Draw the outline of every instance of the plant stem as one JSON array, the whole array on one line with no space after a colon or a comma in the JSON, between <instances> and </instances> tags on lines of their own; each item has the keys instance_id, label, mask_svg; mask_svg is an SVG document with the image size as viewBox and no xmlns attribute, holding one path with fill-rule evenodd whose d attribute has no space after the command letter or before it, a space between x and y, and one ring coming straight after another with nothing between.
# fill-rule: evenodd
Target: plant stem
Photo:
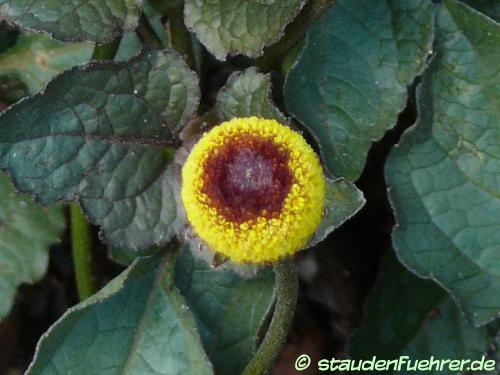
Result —
<instances>
[{"instance_id":1,"label":"plant stem","mask_svg":"<svg viewBox=\"0 0 500 375\"><path fill-rule=\"evenodd\" d=\"M147 47L157 50L160 50L164 48L163 44L161 40L158 36L155 31L145 14L143 13L140 18L139 23L136 29L136 32L139 37L146 48Z\"/></svg>"},{"instance_id":2,"label":"plant stem","mask_svg":"<svg viewBox=\"0 0 500 375\"><path fill-rule=\"evenodd\" d=\"M191 38L191 35L184 22L184 2L182 1L148 0L149 4L158 12L163 16L166 17L166 22L165 26L169 44L169 47L179 52L185 59L188 64L192 69L196 68L196 60Z\"/></svg>"},{"instance_id":3,"label":"plant stem","mask_svg":"<svg viewBox=\"0 0 500 375\"><path fill-rule=\"evenodd\" d=\"M264 374L269 371L280 353L291 327L296 307L298 291L298 282L294 263L291 258L275 264L274 269L276 280L277 297L276 304L271 322L268 330L255 356L243 371L242 375L259 375Z\"/></svg>"},{"instance_id":4,"label":"plant stem","mask_svg":"<svg viewBox=\"0 0 500 375\"><path fill-rule=\"evenodd\" d=\"M73 259L77 287L80 300L83 300L95 293L95 279L92 272L92 261L91 252L92 252L90 228L82 211L78 202L76 201L71 203L70 210L70 222Z\"/></svg>"},{"instance_id":5,"label":"plant stem","mask_svg":"<svg viewBox=\"0 0 500 375\"><path fill-rule=\"evenodd\" d=\"M185 57L186 61L191 68L195 68L195 59L190 34L184 23L184 7L182 3L181 5L170 9L165 15L167 16L167 31L170 47L174 49L180 53Z\"/></svg>"},{"instance_id":6,"label":"plant stem","mask_svg":"<svg viewBox=\"0 0 500 375\"><path fill-rule=\"evenodd\" d=\"M264 55L256 59L255 64L261 72L270 72L275 66L292 47L298 43L305 34L308 27L324 14L334 1L332 0L309 0L295 20L286 27L284 37L277 43L265 49Z\"/></svg>"},{"instance_id":7,"label":"plant stem","mask_svg":"<svg viewBox=\"0 0 500 375\"><path fill-rule=\"evenodd\" d=\"M100 45L96 45L93 52L91 60L109 60L113 59L119 47L121 39L122 38L118 37L108 43Z\"/></svg>"}]
</instances>

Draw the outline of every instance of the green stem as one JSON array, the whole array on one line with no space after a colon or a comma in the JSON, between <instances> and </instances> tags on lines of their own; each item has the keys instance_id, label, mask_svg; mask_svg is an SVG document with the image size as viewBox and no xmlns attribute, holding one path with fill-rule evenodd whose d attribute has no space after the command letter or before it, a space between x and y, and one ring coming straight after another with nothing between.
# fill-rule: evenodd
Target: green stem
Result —
<instances>
[{"instance_id":1,"label":"green stem","mask_svg":"<svg viewBox=\"0 0 500 375\"><path fill-rule=\"evenodd\" d=\"M96 292L95 279L92 272L92 259L91 255L92 249L91 243L92 244L90 228L82 211L78 202L74 201L70 206L71 234L73 260L77 287L80 300L84 300Z\"/></svg>"},{"instance_id":2,"label":"green stem","mask_svg":"<svg viewBox=\"0 0 500 375\"><path fill-rule=\"evenodd\" d=\"M189 66L193 69L197 68L197 63L190 32L187 29L184 22L184 2L182 1L148 0L149 4L158 12L167 19L165 27L168 38L169 47L179 52L185 59Z\"/></svg>"},{"instance_id":3,"label":"green stem","mask_svg":"<svg viewBox=\"0 0 500 375\"><path fill-rule=\"evenodd\" d=\"M140 18L139 23L136 29L136 32L143 44L145 46L152 49L159 50L164 49L163 44L161 40L156 33L154 29L148 19L146 15L143 13Z\"/></svg>"},{"instance_id":4,"label":"green stem","mask_svg":"<svg viewBox=\"0 0 500 375\"><path fill-rule=\"evenodd\" d=\"M174 49L180 53L185 57L186 61L191 68L195 68L195 59L190 34L184 23L184 6L182 5L171 9L166 13L167 19L167 33L169 40L170 47Z\"/></svg>"},{"instance_id":5,"label":"green stem","mask_svg":"<svg viewBox=\"0 0 500 375\"><path fill-rule=\"evenodd\" d=\"M121 39L122 38L118 37L108 43L100 45L96 45L93 52L92 59L93 60L109 60L113 59L119 47Z\"/></svg>"},{"instance_id":6,"label":"green stem","mask_svg":"<svg viewBox=\"0 0 500 375\"><path fill-rule=\"evenodd\" d=\"M278 357L285 342L293 320L296 306L298 291L298 282L294 264L292 259L287 259L275 264L274 269L276 280L277 299L272 319L267 332L256 354L252 360L243 371L242 375L259 375L267 373Z\"/></svg>"},{"instance_id":7,"label":"green stem","mask_svg":"<svg viewBox=\"0 0 500 375\"><path fill-rule=\"evenodd\" d=\"M334 1L332 0L309 0L295 20L286 27L284 36L280 41L266 49L263 56L256 59L255 64L261 72L270 72L275 66L291 48L295 46L304 36L308 27L324 14Z\"/></svg>"}]
</instances>

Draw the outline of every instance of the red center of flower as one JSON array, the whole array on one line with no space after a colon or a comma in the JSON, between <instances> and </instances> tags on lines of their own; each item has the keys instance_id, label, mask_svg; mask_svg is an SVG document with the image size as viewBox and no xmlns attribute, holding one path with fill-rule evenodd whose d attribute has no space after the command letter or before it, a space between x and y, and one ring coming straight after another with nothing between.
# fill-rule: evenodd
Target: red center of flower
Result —
<instances>
[{"instance_id":1,"label":"red center of flower","mask_svg":"<svg viewBox=\"0 0 500 375\"><path fill-rule=\"evenodd\" d=\"M241 223L262 216L269 218L277 215L282 209L286 197L293 183L293 176L288 166L289 153L271 140L263 139L253 135L245 134L229 139L209 156L204 165L204 173L203 177L204 185L202 190L208 197L212 206L230 222Z\"/></svg>"}]
</instances>

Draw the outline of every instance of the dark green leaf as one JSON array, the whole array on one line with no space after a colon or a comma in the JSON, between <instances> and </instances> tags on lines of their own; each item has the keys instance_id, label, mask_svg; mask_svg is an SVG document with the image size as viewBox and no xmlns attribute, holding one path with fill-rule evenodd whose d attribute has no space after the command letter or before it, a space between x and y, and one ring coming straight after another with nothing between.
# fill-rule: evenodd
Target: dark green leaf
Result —
<instances>
[{"instance_id":1,"label":"dark green leaf","mask_svg":"<svg viewBox=\"0 0 500 375\"><path fill-rule=\"evenodd\" d=\"M0 320L9 312L17 287L22 283L32 283L40 279L44 274L48 264L48 249L49 245L59 240L65 222L62 207L43 208L39 206L28 197L15 192L8 178L4 173L0 172L0 302Z\"/></svg>"},{"instance_id":2,"label":"dark green leaf","mask_svg":"<svg viewBox=\"0 0 500 375\"><path fill-rule=\"evenodd\" d=\"M363 207L366 201L361 191L353 184L343 179L331 180L327 178L326 181L325 212L321 223L308 245L313 246L325 239L330 233L352 217Z\"/></svg>"},{"instance_id":3,"label":"dark green leaf","mask_svg":"<svg viewBox=\"0 0 500 375\"><path fill-rule=\"evenodd\" d=\"M433 357L437 359L479 359L486 353L494 339L494 333L486 328L476 328L468 321L455 302L447 293L431 281L420 279L405 269L392 255L382 262L379 278L367 301L365 320L350 339L349 354L353 359L371 359L374 355L379 359L396 359L401 356L407 356L413 361L418 359L427 360ZM425 373L434 374L456 374L456 371L450 372L446 371L431 371ZM415 372L388 371L384 374L414 374Z\"/></svg>"},{"instance_id":4,"label":"dark green leaf","mask_svg":"<svg viewBox=\"0 0 500 375\"><path fill-rule=\"evenodd\" d=\"M3 82L12 82L19 81L17 85L24 85L26 88L26 92L19 92L23 95L13 98L10 88L0 84L0 99L11 101L18 100L24 95L36 93L42 89L48 81L61 72L74 66L88 62L90 60L94 46L90 43L85 43L65 44L52 39L44 35L28 34L22 34L15 46L0 56L0 80Z\"/></svg>"},{"instance_id":5,"label":"dark green leaf","mask_svg":"<svg viewBox=\"0 0 500 375\"><path fill-rule=\"evenodd\" d=\"M285 85L285 101L287 110L309 129L318 142L323 159L332 174L354 180L358 178L364 168L366 157L372 141L380 139L386 130L394 126L398 114L405 106L407 95L407 87L424 66L431 39L431 25L434 6L430 0L404 0L400 1L378 0L364 0L360 1L338 0L320 20L308 32L306 46L297 64L288 74Z\"/></svg>"},{"instance_id":6,"label":"dark green leaf","mask_svg":"<svg viewBox=\"0 0 500 375\"><path fill-rule=\"evenodd\" d=\"M38 344L34 359L26 374L129 374L133 375L200 374L211 374L212 370L202 346L193 316L173 282L174 266L175 262L172 255L159 254L153 257L139 259L98 293L68 311L51 327Z\"/></svg>"},{"instance_id":7,"label":"dark green leaf","mask_svg":"<svg viewBox=\"0 0 500 375\"><path fill-rule=\"evenodd\" d=\"M459 301L476 325L481 325L500 315L500 187L500 150L498 146L500 135L500 78L498 72L498 62L500 58L500 26L459 2L445 1L437 16L435 55L424 77L419 96L420 117L416 126L404 134L400 146L390 154L386 174L398 225L394 232L394 244L401 260L410 268L422 276L432 278L442 285Z\"/></svg>"},{"instance_id":8,"label":"dark green leaf","mask_svg":"<svg viewBox=\"0 0 500 375\"><path fill-rule=\"evenodd\" d=\"M215 0L211 1L185 0L185 23L191 29L210 52L220 60L225 60L227 55L244 54L251 57L256 57L262 54L263 48L279 40L286 25L298 14L305 2L301 0L261 0L257 1L247 0Z\"/></svg>"},{"instance_id":9,"label":"dark green leaf","mask_svg":"<svg viewBox=\"0 0 500 375\"><path fill-rule=\"evenodd\" d=\"M175 135L190 118L197 106L199 95L197 78L178 55L172 52L164 51L140 57L124 64L110 62L95 64L65 72L50 83L45 91L12 107L0 117L0 167L8 170L19 190L34 194L43 204L79 198L86 213L94 222L103 225L104 235L112 245L135 248L146 248L169 240L183 220L177 211L175 191L177 174L170 162L171 157L166 147L175 140Z\"/></svg>"},{"instance_id":10,"label":"dark green leaf","mask_svg":"<svg viewBox=\"0 0 500 375\"><path fill-rule=\"evenodd\" d=\"M26 29L36 31L49 33L58 39L65 41L82 41L87 40L102 43L107 42L126 31L135 30L141 10L142 0L33 0L29 1L23 0L0 0L0 16Z\"/></svg>"},{"instance_id":11,"label":"dark green leaf","mask_svg":"<svg viewBox=\"0 0 500 375\"><path fill-rule=\"evenodd\" d=\"M268 269L259 273L251 279L244 279L231 272L225 271L214 271L201 259L194 258L189 248L185 248L178 260L176 272L176 283L192 310L197 320L204 346L217 374L239 374L252 358L257 348L257 341L258 335L274 303L274 279L272 271Z\"/></svg>"},{"instance_id":12,"label":"dark green leaf","mask_svg":"<svg viewBox=\"0 0 500 375\"><path fill-rule=\"evenodd\" d=\"M257 116L265 118L274 119L281 123L287 123L286 119L280 111L275 106L271 99L271 82L270 75L257 72L256 68L252 67L242 72L235 72L229 77L228 81L218 94L216 104L218 117L222 122L237 117L244 117Z\"/></svg>"}]
</instances>

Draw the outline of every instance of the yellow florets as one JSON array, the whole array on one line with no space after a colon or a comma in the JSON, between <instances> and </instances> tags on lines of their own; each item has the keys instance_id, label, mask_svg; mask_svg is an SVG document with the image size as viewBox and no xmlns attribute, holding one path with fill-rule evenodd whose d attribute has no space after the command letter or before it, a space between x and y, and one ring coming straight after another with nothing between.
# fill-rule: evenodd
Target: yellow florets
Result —
<instances>
[{"instance_id":1,"label":"yellow florets","mask_svg":"<svg viewBox=\"0 0 500 375\"><path fill-rule=\"evenodd\" d=\"M321 221L324 207L325 183L321 166L317 156L300 134L274 120L251 117L234 119L221 124L205 134L193 148L182 170L182 198L189 221L198 235L214 250L227 256L236 263L254 263L273 262L285 256L293 254L305 246ZM247 194L243 198L256 197L253 203L227 193L237 191L227 179L236 179L235 186ZM234 165L224 165L225 160L233 160ZM248 186L247 179L255 182L253 186ZM254 191L261 185L265 192ZM227 180L213 180L220 175ZM230 207L225 206L225 199L230 200ZM225 175L221 174L220 169L224 170Z\"/></svg>"}]
</instances>

